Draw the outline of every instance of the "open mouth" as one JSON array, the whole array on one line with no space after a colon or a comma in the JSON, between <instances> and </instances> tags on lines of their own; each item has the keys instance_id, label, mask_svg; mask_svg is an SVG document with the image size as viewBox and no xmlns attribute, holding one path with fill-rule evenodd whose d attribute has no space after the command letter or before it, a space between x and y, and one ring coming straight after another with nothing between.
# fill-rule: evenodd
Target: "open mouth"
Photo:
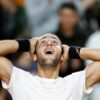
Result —
<instances>
[{"instance_id":1,"label":"open mouth","mask_svg":"<svg viewBox=\"0 0 100 100\"><path fill-rule=\"evenodd\" d=\"M46 49L45 52L45 54L50 55L54 54L54 50L50 49Z\"/></svg>"},{"instance_id":2,"label":"open mouth","mask_svg":"<svg viewBox=\"0 0 100 100\"><path fill-rule=\"evenodd\" d=\"M53 54L53 52L51 51L47 51L46 54Z\"/></svg>"}]
</instances>

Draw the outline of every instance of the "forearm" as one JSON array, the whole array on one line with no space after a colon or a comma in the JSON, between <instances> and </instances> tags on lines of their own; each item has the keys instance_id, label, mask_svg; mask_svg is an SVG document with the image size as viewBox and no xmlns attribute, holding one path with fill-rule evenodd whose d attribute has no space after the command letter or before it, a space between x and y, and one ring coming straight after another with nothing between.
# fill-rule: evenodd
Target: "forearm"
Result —
<instances>
[{"instance_id":1,"label":"forearm","mask_svg":"<svg viewBox=\"0 0 100 100\"><path fill-rule=\"evenodd\" d=\"M1 41L0 42L0 56L2 56L6 55L10 53L14 53L18 50L19 46L18 42L15 40L3 40Z\"/></svg>"},{"instance_id":2,"label":"forearm","mask_svg":"<svg viewBox=\"0 0 100 100\"><path fill-rule=\"evenodd\" d=\"M80 52L80 56L84 61L86 59L96 61L100 61L100 49L93 49L81 48Z\"/></svg>"}]
</instances>

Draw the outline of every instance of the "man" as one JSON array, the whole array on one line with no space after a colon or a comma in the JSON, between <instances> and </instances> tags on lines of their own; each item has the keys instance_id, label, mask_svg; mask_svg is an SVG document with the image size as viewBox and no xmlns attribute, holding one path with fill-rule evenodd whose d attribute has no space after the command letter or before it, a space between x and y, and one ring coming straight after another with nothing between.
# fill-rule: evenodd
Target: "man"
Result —
<instances>
[{"instance_id":1,"label":"man","mask_svg":"<svg viewBox=\"0 0 100 100\"><path fill-rule=\"evenodd\" d=\"M96 49L92 49L78 48L70 47L66 45L64 45L62 50L62 45L58 37L54 35L50 34L47 34L37 39L35 38L28 40L23 41L17 40L8 40L0 41L0 79L1 77L3 87L7 89L10 93L12 96L13 100L82 100L84 93L90 93L92 90L93 85L99 82L100 82L100 50ZM7 58L3 57L5 55L9 53L14 53L18 51L28 51L29 47L30 48L30 53L34 61L36 61L38 66L38 71L37 75L34 76L29 73L15 67L13 65ZM71 75L62 78L58 76L61 63L66 59L71 58L75 58L90 59L96 61L89 65L88 66L85 70L80 72L74 73ZM31 47L28 46L30 46L31 43Z\"/></svg>"},{"instance_id":2,"label":"man","mask_svg":"<svg viewBox=\"0 0 100 100\"><path fill-rule=\"evenodd\" d=\"M59 38L61 40L62 44L66 44L72 46L72 45L79 46L83 47L85 43L86 39L86 32L84 31L83 30L80 26L79 23L80 22L79 17L78 11L76 5L74 3L68 2L70 3L66 3L62 4L60 8L59 9L59 27L57 31L55 33ZM73 72L79 71L84 69L85 65L84 66L84 61L82 60L76 59L72 59L68 61L63 67L64 68L61 68L60 72L60 76L64 77L65 76L72 73Z\"/></svg>"}]
</instances>

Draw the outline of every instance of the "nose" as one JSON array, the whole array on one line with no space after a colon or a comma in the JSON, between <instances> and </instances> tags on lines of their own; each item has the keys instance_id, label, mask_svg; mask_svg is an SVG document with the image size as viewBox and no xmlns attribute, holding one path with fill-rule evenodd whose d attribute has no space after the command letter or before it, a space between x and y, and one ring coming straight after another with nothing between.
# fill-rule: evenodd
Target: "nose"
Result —
<instances>
[{"instance_id":1,"label":"nose","mask_svg":"<svg viewBox=\"0 0 100 100\"><path fill-rule=\"evenodd\" d=\"M52 42L50 41L48 41L47 44L47 46L52 46Z\"/></svg>"}]
</instances>

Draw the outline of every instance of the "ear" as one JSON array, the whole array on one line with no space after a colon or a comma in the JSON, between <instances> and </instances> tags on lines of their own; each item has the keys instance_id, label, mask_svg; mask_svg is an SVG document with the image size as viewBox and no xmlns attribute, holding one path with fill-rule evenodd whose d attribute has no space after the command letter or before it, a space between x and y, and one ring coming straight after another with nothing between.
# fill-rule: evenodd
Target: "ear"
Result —
<instances>
[{"instance_id":1,"label":"ear","mask_svg":"<svg viewBox=\"0 0 100 100\"><path fill-rule=\"evenodd\" d=\"M65 61L64 60L64 54L62 54L61 57L61 62Z\"/></svg>"}]
</instances>

